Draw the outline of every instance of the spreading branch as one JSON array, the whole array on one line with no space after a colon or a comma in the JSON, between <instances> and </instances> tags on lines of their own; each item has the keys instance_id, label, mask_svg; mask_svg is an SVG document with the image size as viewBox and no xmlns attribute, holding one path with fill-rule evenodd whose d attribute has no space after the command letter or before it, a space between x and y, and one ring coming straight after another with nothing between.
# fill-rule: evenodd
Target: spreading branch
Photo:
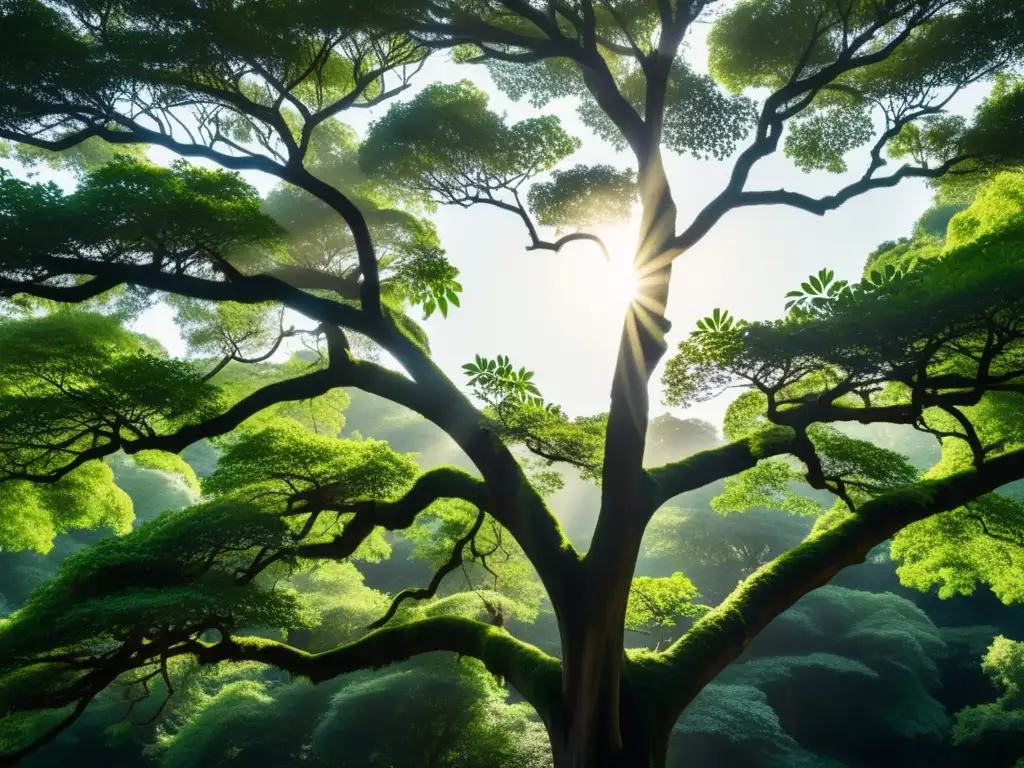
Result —
<instances>
[{"instance_id":1,"label":"spreading branch","mask_svg":"<svg viewBox=\"0 0 1024 768\"><path fill-rule=\"evenodd\" d=\"M664 653L663 659L674 672L676 687L672 694L672 719L678 716L689 702L775 618L807 593L825 584L841 570L864 561L871 549L887 540L910 524L964 505L980 496L1024 476L1024 449L987 461L982 467L969 469L946 478L922 481L910 487L890 492L865 503L833 527L805 541L761 568L741 583L729 598L705 617Z\"/></svg>"},{"instance_id":2,"label":"spreading branch","mask_svg":"<svg viewBox=\"0 0 1024 768\"><path fill-rule=\"evenodd\" d=\"M331 503L332 488L328 486L306 493L306 511L327 510L354 515L341 533L329 542L302 545L282 553L280 557L291 556L307 559L343 559L349 557L377 526L395 531L408 528L419 514L436 501L444 499L461 499L483 509L490 504L488 489L483 481L453 467L439 467L429 470L420 476L409 491L398 500L391 502L358 502L353 504L335 505ZM300 513L304 508L300 506L295 511Z\"/></svg>"},{"instance_id":3,"label":"spreading branch","mask_svg":"<svg viewBox=\"0 0 1024 768\"><path fill-rule=\"evenodd\" d=\"M792 452L797 438L796 431L785 427L767 429L761 433L742 439L721 447L703 451L681 460L646 470L647 475L652 482L652 490L648 507L651 514L671 498L696 489L751 468L761 460Z\"/></svg>"},{"instance_id":4,"label":"spreading branch","mask_svg":"<svg viewBox=\"0 0 1024 768\"><path fill-rule=\"evenodd\" d=\"M970 159L966 156L959 156L933 168L905 165L891 174L884 176L865 176L832 195L816 198L800 193L783 190L745 191L736 196L732 208L768 205L787 205L821 216L840 207L850 200L875 190L892 187L909 178L919 178L932 179L942 177L955 167Z\"/></svg>"},{"instance_id":5,"label":"spreading branch","mask_svg":"<svg viewBox=\"0 0 1024 768\"><path fill-rule=\"evenodd\" d=\"M196 642L180 648L179 653L193 653L203 665L225 661L253 661L269 665L317 683L354 671L378 668L430 652L446 651L480 660L490 672L505 679L534 707L545 723L559 717L560 662L531 646L516 639L504 630L482 622L455 616L445 616L425 619L379 629L353 642L329 651L313 654L276 641L241 637L228 637L215 644Z\"/></svg>"},{"instance_id":6,"label":"spreading branch","mask_svg":"<svg viewBox=\"0 0 1024 768\"><path fill-rule=\"evenodd\" d=\"M106 442L77 456L60 474L25 478L50 482L90 460L107 456L121 449L130 452L153 449L176 452L195 441L226 432L266 406L280 402L319 396L334 387L352 386L395 402L421 415L445 431L473 461L492 490L491 514L517 539L536 567L548 590L557 592L578 563L575 551L567 542L555 517L524 478L513 455L483 427L484 417L417 343L406 336L388 316L374 317L359 309L299 289L278 278L266 275L237 275L227 282L164 272L152 265L113 264L87 259L47 258L44 265L50 273L89 276L106 281L94 287L97 295L112 286L128 284L203 300L244 303L278 303L328 327L344 327L366 336L393 355L412 378L367 361L356 361L346 354L332 357L332 368L261 389L224 414L210 421L187 427L171 435ZM56 291L71 290L0 277L0 295L54 295ZM292 388L297 381L305 382L299 389Z\"/></svg>"},{"instance_id":7,"label":"spreading branch","mask_svg":"<svg viewBox=\"0 0 1024 768\"><path fill-rule=\"evenodd\" d=\"M843 48L832 63L802 77L806 66L799 65L788 83L770 95L762 107L754 139L738 156L726 188L696 215L687 228L673 238L673 246L682 252L695 246L725 214L739 207L767 204L788 204L820 215L869 190L893 186L904 178L917 177L934 178L963 161L961 157L944 164L942 170L907 166L886 177L874 177L874 172L881 165L880 153L896 133L887 131L872 150L872 161L861 179L835 195L819 199L783 190L772 192L746 192L745 187L754 166L777 151L785 123L808 109L817 95L848 73L884 62L898 50L915 30L935 16L946 3L942 1L919 4L907 18L902 28L882 45L873 48L872 44L879 31L906 14L908 9L895 3L880 9L876 20L853 38L845 37ZM813 27L805 57L823 31L820 23Z\"/></svg>"}]
</instances>

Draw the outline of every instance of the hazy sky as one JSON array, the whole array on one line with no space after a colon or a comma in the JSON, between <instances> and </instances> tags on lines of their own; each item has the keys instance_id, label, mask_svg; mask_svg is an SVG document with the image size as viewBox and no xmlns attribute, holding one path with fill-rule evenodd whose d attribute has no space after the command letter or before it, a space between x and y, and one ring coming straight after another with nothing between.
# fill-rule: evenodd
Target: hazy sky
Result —
<instances>
[{"instance_id":1,"label":"hazy sky","mask_svg":"<svg viewBox=\"0 0 1024 768\"><path fill-rule=\"evenodd\" d=\"M609 267L592 244L575 244L558 253L525 251L528 238L517 216L483 206L470 209L441 209L434 217L451 261L461 270L462 306L444 319L438 315L425 322L436 361L462 383L461 365L478 353L491 357L500 353L536 372L536 382L548 400L562 405L573 415L605 411L623 313L622 289L614 282L622 273ZM821 267L831 267L839 278L859 279L866 256L879 242L908 234L914 220L930 203L930 193L922 182L909 182L889 190L873 192L824 217L782 207L744 209L728 214L700 244L676 260L667 315L674 326L669 338L672 348L689 333L697 319L719 306L748 321L780 316L785 293ZM680 212L680 230L725 185L732 163L669 157L666 165ZM859 158L852 157L848 177L800 173L780 153L758 165L747 188L787 188L818 195L832 193L861 171ZM492 94L492 107L517 120L535 113L527 103L515 104L497 93L482 67L456 66L440 60L429 64L417 79L419 88L432 82L471 79ZM570 131L584 139L585 149L565 163L604 162L622 166L632 165L630 155L617 154L579 123L570 100L545 109L561 116ZM160 339L174 355L185 351L164 307L146 313L137 328ZM718 426L729 396L674 414L708 419ZM632 240L623 228L612 239L615 260L628 264ZM359 131L388 108L386 104L373 111L342 114ZM246 177L264 193L275 181L256 173ZM666 411L660 404L659 372L654 381L654 413ZM688 54L695 64L703 66L704 52L696 45ZM150 153L157 162L172 157L163 151ZM962 109L971 107L977 96L960 101Z\"/></svg>"}]
</instances>

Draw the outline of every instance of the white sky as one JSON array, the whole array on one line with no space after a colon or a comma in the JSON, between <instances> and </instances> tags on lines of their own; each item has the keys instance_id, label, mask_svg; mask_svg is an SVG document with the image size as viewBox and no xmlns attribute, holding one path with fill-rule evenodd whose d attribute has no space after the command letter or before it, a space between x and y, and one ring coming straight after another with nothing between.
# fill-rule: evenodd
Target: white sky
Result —
<instances>
[{"instance_id":1,"label":"white sky","mask_svg":"<svg viewBox=\"0 0 1024 768\"><path fill-rule=\"evenodd\" d=\"M478 353L491 357L502 354L536 372L535 380L548 401L559 403L574 415L606 411L623 310L621 291L613 284L614 276L594 246L583 243L567 247L561 253L525 251L528 239L520 220L511 214L481 206L467 210L442 208L434 217L449 258L461 271L462 307L425 322L436 361L461 384L461 365ZM908 234L914 220L929 206L931 196L924 183L914 181L864 196L823 217L784 207L746 209L729 213L703 241L676 261L667 314L673 325L670 350L693 329L696 320L719 306L748 321L780 316L785 293L821 267L834 268L837 278L859 279L866 256L879 242ZM679 230L725 185L732 162L704 162L669 156L667 170L680 211ZM849 177L800 173L780 153L765 160L755 169L748 188L786 188L818 195L832 193L860 172L858 158L851 158ZM418 78L418 87L439 81L472 80L492 94L491 106L516 120L536 113L527 103L515 104L496 92L483 68L453 65L440 60L429 64ZM564 163L602 162L631 167L631 155L618 155L579 123L571 100L544 109L561 117L569 131L584 139L584 149ZM185 352L166 308L155 308L141 318L136 328L159 339L173 355ZM730 395L674 415L704 418L719 426ZM359 131L388 108L386 104L371 112L357 111L342 116ZM621 232L613 257L628 263L631 241ZM658 371L653 382L653 413L663 412ZM259 174L245 176L264 193L275 181ZM961 112L973 108L978 92L960 101ZM703 69L703 50L690 50L694 64ZM171 159L169 152L151 152L153 160Z\"/></svg>"}]
</instances>

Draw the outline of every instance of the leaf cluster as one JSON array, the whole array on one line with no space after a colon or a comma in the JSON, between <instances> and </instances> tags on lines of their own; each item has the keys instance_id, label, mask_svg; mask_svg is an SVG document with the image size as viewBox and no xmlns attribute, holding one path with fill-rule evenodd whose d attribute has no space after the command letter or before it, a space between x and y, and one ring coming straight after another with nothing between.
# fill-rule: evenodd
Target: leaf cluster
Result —
<instances>
[{"instance_id":1,"label":"leaf cluster","mask_svg":"<svg viewBox=\"0 0 1024 768\"><path fill-rule=\"evenodd\" d=\"M25 473L45 473L66 463L66 456L101 443L169 431L190 421L216 414L222 405L221 393L209 383L188 362L170 359L150 341L123 329L116 317L77 312L66 312L0 323L0 343L6 351L0 364L0 433L0 470L9 477Z\"/></svg>"},{"instance_id":2,"label":"leaf cluster","mask_svg":"<svg viewBox=\"0 0 1024 768\"><path fill-rule=\"evenodd\" d=\"M229 501L212 501L176 512L168 512L124 536L106 539L64 561L56 579L36 589L25 606L0 627L0 645L6 668L31 664L34 658L61 652L88 660L149 637L152 642L198 635L207 629L260 626L289 627L303 626L309 620L295 591L236 581L235 572L255 549L281 547L289 540L286 522L253 506Z\"/></svg>"},{"instance_id":3,"label":"leaf cluster","mask_svg":"<svg viewBox=\"0 0 1024 768\"><path fill-rule=\"evenodd\" d=\"M513 191L536 174L549 169L579 148L580 142L566 134L555 117L531 118L509 125L502 116L490 111L486 94L467 81L449 85L437 84L427 87L411 100L391 107L387 114L373 125L360 149L360 167L368 174L431 200L452 204L468 205L503 191Z\"/></svg>"},{"instance_id":4,"label":"leaf cluster","mask_svg":"<svg viewBox=\"0 0 1024 768\"><path fill-rule=\"evenodd\" d=\"M1020 746L1024 741L1024 710L1021 698L1022 684L1024 680L1024 644L1000 635L994 638L982 661L982 669L992 681L1000 694L995 701L967 707L957 713L952 732L953 743L958 746L984 750L984 754L990 758L1013 760L1019 753Z\"/></svg>"},{"instance_id":5,"label":"leaf cluster","mask_svg":"<svg viewBox=\"0 0 1024 768\"><path fill-rule=\"evenodd\" d=\"M675 572L667 577L635 577L632 582L626 612L626 629L645 631L653 626L663 629L675 627L678 621L683 618L695 619L705 615L711 608L694 602L700 595L693 583L680 572Z\"/></svg>"},{"instance_id":6,"label":"leaf cluster","mask_svg":"<svg viewBox=\"0 0 1024 768\"><path fill-rule=\"evenodd\" d=\"M103 7L71 0L48 4L32 0L9 2L0 34L25 41L25 50L3 57L0 90L4 107L0 119L5 129L59 139L69 133L103 127L117 133L149 131L169 139L223 146L227 151L264 152L279 156L304 143L302 134L351 104L368 104L395 90L382 88L381 76L422 61L424 49L406 36L380 27L380 18L358 1L330 5L318 0L304 0L285 7L277 3L199 6L181 1L159 6L130 0ZM289 125L279 108L283 103L296 115L298 126ZM195 115L191 127L182 118L190 111Z\"/></svg>"},{"instance_id":7,"label":"leaf cluster","mask_svg":"<svg viewBox=\"0 0 1024 768\"><path fill-rule=\"evenodd\" d=\"M620 170L605 164L588 166L580 164L565 170L555 170L550 181L538 182L531 187L528 194L529 207L535 214L539 223L560 229L579 228L597 225L606 226L612 222L628 218L632 207L638 197L635 173L631 170Z\"/></svg>"}]
</instances>

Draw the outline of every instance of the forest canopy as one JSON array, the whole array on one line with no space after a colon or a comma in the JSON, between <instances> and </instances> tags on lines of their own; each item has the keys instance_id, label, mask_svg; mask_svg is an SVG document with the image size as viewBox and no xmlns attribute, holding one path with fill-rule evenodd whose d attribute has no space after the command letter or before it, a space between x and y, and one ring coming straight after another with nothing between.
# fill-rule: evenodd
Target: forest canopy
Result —
<instances>
[{"instance_id":1,"label":"forest canopy","mask_svg":"<svg viewBox=\"0 0 1024 768\"><path fill-rule=\"evenodd\" d=\"M994 609L1024 601L1024 423L1024 304L1024 8L1018 0L384 0L184 2L0 0L0 763L74 760L82 744L112 764L175 766L218 763L661 768L670 764L877 765L896 756L936 766L937 754L1010 765L1020 756L1019 625ZM551 399L528 361L486 349L445 371L427 336L470 298L437 212L443 206L501 215L522 226L525 248L557 261L572 243L610 262L614 221L639 230L606 411L586 414ZM687 333L668 317L673 270L693 276L691 251L738 209L791 209L821 216L858 197L914 180L928 183L935 202L901 238L866 254L863 274L841 279L828 263L780 298L777 318L745 321L738 306L714 309ZM722 164L724 183L694 212L671 155ZM655 373L673 410L734 394L721 427L651 411ZM818 195L763 183L763 161L774 156L834 191ZM136 330L144 312L162 312L184 354ZM503 98L531 105L519 120L500 109ZM927 603L930 597L963 601L962 614ZM841 708L835 690L870 706Z\"/></svg>"}]
</instances>

